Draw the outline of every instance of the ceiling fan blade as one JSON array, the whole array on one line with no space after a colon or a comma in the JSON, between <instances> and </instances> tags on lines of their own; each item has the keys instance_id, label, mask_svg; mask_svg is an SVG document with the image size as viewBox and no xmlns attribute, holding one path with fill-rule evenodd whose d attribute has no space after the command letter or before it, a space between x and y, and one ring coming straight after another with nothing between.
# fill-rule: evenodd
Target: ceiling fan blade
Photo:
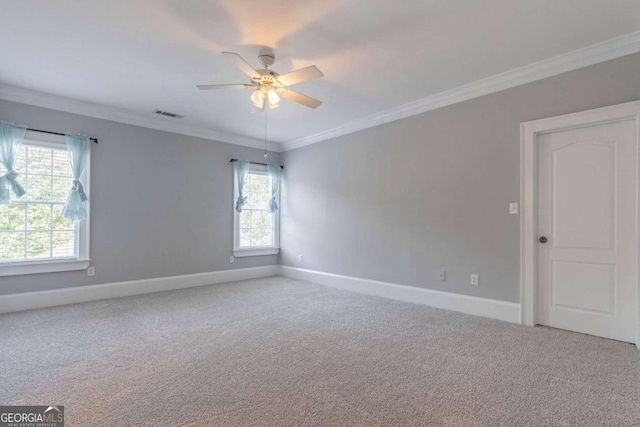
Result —
<instances>
[{"instance_id":1,"label":"ceiling fan blade","mask_svg":"<svg viewBox=\"0 0 640 427\"><path fill-rule=\"evenodd\" d=\"M254 78L261 78L260 74L254 69L239 55L235 53L227 52L221 52L225 57L232 62L242 71L247 75Z\"/></svg>"},{"instance_id":2,"label":"ceiling fan blade","mask_svg":"<svg viewBox=\"0 0 640 427\"><path fill-rule=\"evenodd\" d=\"M254 86L250 84L225 84L221 85L198 85L197 87L201 90L207 90L228 89L236 89L253 88Z\"/></svg>"},{"instance_id":3,"label":"ceiling fan blade","mask_svg":"<svg viewBox=\"0 0 640 427\"><path fill-rule=\"evenodd\" d=\"M322 104L322 102L318 100L302 94L288 89L285 89L279 94L284 98L301 104L311 108L316 108Z\"/></svg>"},{"instance_id":4,"label":"ceiling fan blade","mask_svg":"<svg viewBox=\"0 0 640 427\"><path fill-rule=\"evenodd\" d=\"M294 71L278 76L278 80L284 85L287 86L323 77L323 73L315 66L309 66L304 68Z\"/></svg>"}]
</instances>

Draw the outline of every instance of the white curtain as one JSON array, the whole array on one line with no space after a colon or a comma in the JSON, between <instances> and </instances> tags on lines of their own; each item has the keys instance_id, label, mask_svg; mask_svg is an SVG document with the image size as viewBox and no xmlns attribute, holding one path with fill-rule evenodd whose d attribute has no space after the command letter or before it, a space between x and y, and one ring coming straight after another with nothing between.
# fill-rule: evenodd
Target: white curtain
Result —
<instances>
[{"instance_id":1,"label":"white curtain","mask_svg":"<svg viewBox=\"0 0 640 427\"><path fill-rule=\"evenodd\" d=\"M14 169L17 156L19 149L23 142L24 136L27 128L24 126L15 125L11 123L0 122L0 163L7 171L4 175L0 176L0 204L9 204L11 200L11 191L18 198L23 196L27 192L17 180L19 175Z\"/></svg>"},{"instance_id":2,"label":"white curtain","mask_svg":"<svg viewBox=\"0 0 640 427\"><path fill-rule=\"evenodd\" d=\"M267 164L267 171L270 178L271 188L271 196L268 201L267 210L271 213L276 212L279 208L276 199L277 193L280 185L281 171L282 170L281 165L277 164Z\"/></svg>"},{"instance_id":3,"label":"white curtain","mask_svg":"<svg viewBox=\"0 0 640 427\"><path fill-rule=\"evenodd\" d=\"M234 168L236 185L238 196L235 205L235 210L238 212L242 212L242 209L247 200L243 193L246 177L248 173L251 166L250 162L242 160L237 160L234 164Z\"/></svg>"},{"instance_id":4,"label":"white curtain","mask_svg":"<svg viewBox=\"0 0 640 427\"><path fill-rule=\"evenodd\" d=\"M87 214L84 203L88 200L80 179L86 165L90 146L90 140L88 136L76 134L65 134L65 140L67 148L71 156L72 173L74 178L72 187L70 191L66 202L62 210L62 216L73 221L80 221L87 218Z\"/></svg>"}]
</instances>

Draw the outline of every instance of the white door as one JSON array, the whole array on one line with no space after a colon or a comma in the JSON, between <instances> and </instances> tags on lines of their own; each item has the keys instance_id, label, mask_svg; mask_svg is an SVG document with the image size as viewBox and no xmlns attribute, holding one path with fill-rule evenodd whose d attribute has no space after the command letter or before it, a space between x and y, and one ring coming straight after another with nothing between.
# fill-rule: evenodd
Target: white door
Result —
<instances>
[{"instance_id":1,"label":"white door","mask_svg":"<svg viewBox=\"0 0 640 427\"><path fill-rule=\"evenodd\" d=\"M636 127L634 119L539 135L538 142L538 324L629 342L635 342L636 280L636 145Z\"/></svg>"}]
</instances>

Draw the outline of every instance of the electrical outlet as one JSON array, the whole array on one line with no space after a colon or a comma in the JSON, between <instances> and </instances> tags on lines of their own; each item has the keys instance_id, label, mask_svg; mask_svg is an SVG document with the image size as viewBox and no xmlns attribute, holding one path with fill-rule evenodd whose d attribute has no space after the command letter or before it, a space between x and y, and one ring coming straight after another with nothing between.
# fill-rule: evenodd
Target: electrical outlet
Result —
<instances>
[{"instance_id":1,"label":"electrical outlet","mask_svg":"<svg viewBox=\"0 0 640 427\"><path fill-rule=\"evenodd\" d=\"M477 274L471 274L471 285L478 286L479 284L479 275Z\"/></svg>"},{"instance_id":2,"label":"electrical outlet","mask_svg":"<svg viewBox=\"0 0 640 427\"><path fill-rule=\"evenodd\" d=\"M299 262L303 262L303 256L301 253L298 258L299 260Z\"/></svg>"},{"instance_id":3,"label":"electrical outlet","mask_svg":"<svg viewBox=\"0 0 640 427\"><path fill-rule=\"evenodd\" d=\"M87 276L95 276L95 267L93 266L91 266L87 268Z\"/></svg>"},{"instance_id":4,"label":"electrical outlet","mask_svg":"<svg viewBox=\"0 0 640 427\"><path fill-rule=\"evenodd\" d=\"M441 281L446 281L446 271L444 270L439 270L438 275L438 280Z\"/></svg>"},{"instance_id":5,"label":"electrical outlet","mask_svg":"<svg viewBox=\"0 0 640 427\"><path fill-rule=\"evenodd\" d=\"M234 256L230 256L229 259L229 263L233 264L235 262L235 258Z\"/></svg>"},{"instance_id":6,"label":"electrical outlet","mask_svg":"<svg viewBox=\"0 0 640 427\"><path fill-rule=\"evenodd\" d=\"M517 202L513 202L509 204L509 214L515 215L518 214L519 210L519 207Z\"/></svg>"}]
</instances>

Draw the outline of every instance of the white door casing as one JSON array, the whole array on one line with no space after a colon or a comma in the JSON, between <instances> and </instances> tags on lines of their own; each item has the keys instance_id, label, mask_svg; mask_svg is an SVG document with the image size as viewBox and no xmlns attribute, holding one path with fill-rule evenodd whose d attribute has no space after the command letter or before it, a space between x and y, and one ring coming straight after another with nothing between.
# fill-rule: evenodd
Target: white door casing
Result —
<instances>
[{"instance_id":1,"label":"white door casing","mask_svg":"<svg viewBox=\"0 0 640 427\"><path fill-rule=\"evenodd\" d=\"M539 323L632 342L640 348L640 291L638 287L638 133L640 101L524 123L521 127L521 295L522 323L531 326ZM546 244L539 243L538 238L543 235L549 239ZM539 170L548 172L539 176ZM599 202L589 210L594 201Z\"/></svg>"},{"instance_id":2,"label":"white door casing","mask_svg":"<svg viewBox=\"0 0 640 427\"><path fill-rule=\"evenodd\" d=\"M635 342L635 271L636 267L635 228L635 121L627 120L541 134L538 137L538 234L549 240L538 244L538 324L585 333L628 342Z\"/></svg>"}]
</instances>

